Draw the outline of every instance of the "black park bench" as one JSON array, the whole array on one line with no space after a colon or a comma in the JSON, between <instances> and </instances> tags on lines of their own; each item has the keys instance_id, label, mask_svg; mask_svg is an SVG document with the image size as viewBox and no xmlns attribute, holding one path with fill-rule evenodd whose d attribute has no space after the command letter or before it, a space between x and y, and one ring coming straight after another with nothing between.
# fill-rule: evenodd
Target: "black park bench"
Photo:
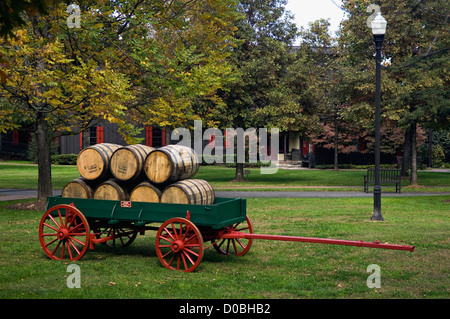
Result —
<instances>
[{"instance_id":1,"label":"black park bench","mask_svg":"<svg viewBox=\"0 0 450 319\"><path fill-rule=\"evenodd\" d=\"M401 193L401 176L400 169L380 169L380 185L383 184L395 184L396 186L396 194L397 192ZM367 175L364 176L364 192L368 193L369 187L369 185L374 185L375 183L375 169L371 168L370 167L367 171Z\"/></svg>"}]
</instances>

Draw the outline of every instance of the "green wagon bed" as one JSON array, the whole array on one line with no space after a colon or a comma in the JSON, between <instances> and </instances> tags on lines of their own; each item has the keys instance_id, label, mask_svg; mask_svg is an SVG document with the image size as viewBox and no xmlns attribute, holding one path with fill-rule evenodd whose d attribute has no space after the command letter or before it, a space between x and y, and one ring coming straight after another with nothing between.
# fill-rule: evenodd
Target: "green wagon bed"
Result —
<instances>
[{"instance_id":1,"label":"green wagon bed","mask_svg":"<svg viewBox=\"0 0 450 319\"><path fill-rule=\"evenodd\" d=\"M105 200L89 199L65 198L59 196L48 198L47 208L62 204L73 205L82 212L87 219L98 219L107 220L111 225L120 222L129 222L133 223L137 226L142 226L149 223L156 222L164 222L171 218L180 217L186 217L189 210L190 216L190 220L197 226L207 226L213 229L219 229L246 220L246 200L241 198L216 198L215 203L211 205L199 205L156 203Z\"/></svg>"}]
</instances>

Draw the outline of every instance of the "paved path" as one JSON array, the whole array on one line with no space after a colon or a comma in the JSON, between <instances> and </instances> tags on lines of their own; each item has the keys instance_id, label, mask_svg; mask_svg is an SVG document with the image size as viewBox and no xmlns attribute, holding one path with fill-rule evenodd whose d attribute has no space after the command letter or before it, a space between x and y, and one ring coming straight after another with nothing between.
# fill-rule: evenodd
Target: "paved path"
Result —
<instances>
[{"instance_id":1,"label":"paved path","mask_svg":"<svg viewBox=\"0 0 450 319\"><path fill-rule=\"evenodd\" d=\"M358 197L373 197L373 193L365 193L361 191L216 191L215 193L217 197L236 198L335 198ZM0 201L4 201L24 199L37 197L37 190L15 189L0 189ZM400 193L390 192L381 193L383 197L394 197L417 196L427 196L450 195L449 192L432 193L428 192L404 192ZM57 196L61 194L61 190L54 190L52 195Z\"/></svg>"}]
</instances>

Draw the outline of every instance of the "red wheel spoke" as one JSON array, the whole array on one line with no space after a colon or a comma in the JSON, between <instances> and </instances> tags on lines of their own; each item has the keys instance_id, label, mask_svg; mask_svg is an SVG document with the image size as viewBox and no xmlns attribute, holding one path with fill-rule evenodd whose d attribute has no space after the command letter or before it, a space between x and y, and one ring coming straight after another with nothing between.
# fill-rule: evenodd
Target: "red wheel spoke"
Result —
<instances>
[{"instance_id":1,"label":"red wheel spoke","mask_svg":"<svg viewBox=\"0 0 450 319\"><path fill-rule=\"evenodd\" d=\"M42 236L55 236L58 234L54 233L51 233L53 234L47 233L49 234L42 234Z\"/></svg>"},{"instance_id":2,"label":"red wheel spoke","mask_svg":"<svg viewBox=\"0 0 450 319\"><path fill-rule=\"evenodd\" d=\"M67 247L68 252L70 260L73 260L74 258L72 254L72 252L70 248L70 241L66 241ZM63 259L63 256L61 256L61 259Z\"/></svg>"},{"instance_id":3,"label":"red wheel spoke","mask_svg":"<svg viewBox=\"0 0 450 319\"><path fill-rule=\"evenodd\" d=\"M45 244L45 247L47 247L52 244L58 240L58 238L57 238L53 240L48 243Z\"/></svg>"},{"instance_id":4,"label":"red wheel spoke","mask_svg":"<svg viewBox=\"0 0 450 319\"><path fill-rule=\"evenodd\" d=\"M240 245L242 249L245 249L245 247L243 243L242 243L237 237L234 241L239 244L239 247ZM235 245L236 247L236 244Z\"/></svg>"},{"instance_id":5,"label":"red wheel spoke","mask_svg":"<svg viewBox=\"0 0 450 319\"><path fill-rule=\"evenodd\" d=\"M62 243L61 248L61 256L60 258L61 260L65 258L64 257L65 243L62 241L59 242Z\"/></svg>"},{"instance_id":6,"label":"red wheel spoke","mask_svg":"<svg viewBox=\"0 0 450 319\"><path fill-rule=\"evenodd\" d=\"M169 263L167 264L170 266L171 266L175 258L175 254L173 254L172 258L171 258ZM170 253L172 253L171 251Z\"/></svg>"},{"instance_id":7,"label":"red wheel spoke","mask_svg":"<svg viewBox=\"0 0 450 319\"><path fill-rule=\"evenodd\" d=\"M183 262L184 270L186 271L189 267L187 265L186 260L185 253L184 251L180 254L178 255L180 255L179 258L180 260L180 256ZM193 261L192 264L194 264Z\"/></svg>"},{"instance_id":8,"label":"red wheel spoke","mask_svg":"<svg viewBox=\"0 0 450 319\"><path fill-rule=\"evenodd\" d=\"M70 251L70 246L72 246L75 250L77 253L78 254L80 254L80 252L76 246L70 238L67 242L68 242L68 247ZM84 245L80 242L82 245L83 247Z\"/></svg>"},{"instance_id":9,"label":"red wheel spoke","mask_svg":"<svg viewBox=\"0 0 450 319\"><path fill-rule=\"evenodd\" d=\"M227 243L226 246L226 253L229 254L230 252L230 247L231 239L227 239L226 242Z\"/></svg>"},{"instance_id":10,"label":"red wheel spoke","mask_svg":"<svg viewBox=\"0 0 450 319\"><path fill-rule=\"evenodd\" d=\"M226 240L227 239L222 239L218 245L216 244L218 241L217 239L213 244L216 249L220 249L220 248L224 243Z\"/></svg>"},{"instance_id":11,"label":"red wheel spoke","mask_svg":"<svg viewBox=\"0 0 450 319\"><path fill-rule=\"evenodd\" d=\"M45 223L43 225L57 232L60 230L52 226Z\"/></svg>"},{"instance_id":12,"label":"red wheel spoke","mask_svg":"<svg viewBox=\"0 0 450 319\"><path fill-rule=\"evenodd\" d=\"M57 209L58 214L60 221L60 225L57 226L61 227L63 224L64 226L64 224L61 213L59 209Z\"/></svg>"},{"instance_id":13,"label":"red wheel spoke","mask_svg":"<svg viewBox=\"0 0 450 319\"><path fill-rule=\"evenodd\" d=\"M69 241L72 240L84 246L85 244L85 243L78 239L72 236L70 238L69 236Z\"/></svg>"},{"instance_id":14,"label":"red wheel spoke","mask_svg":"<svg viewBox=\"0 0 450 319\"><path fill-rule=\"evenodd\" d=\"M77 229L81 227L85 227L84 226L83 224L79 224L75 226L69 229L71 229L71 233L72 232ZM84 229L81 229L82 232Z\"/></svg>"},{"instance_id":15,"label":"red wheel spoke","mask_svg":"<svg viewBox=\"0 0 450 319\"><path fill-rule=\"evenodd\" d=\"M194 234L187 239L185 239L185 241L186 243L196 238L196 234Z\"/></svg>"},{"instance_id":16,"label":"red wheel spoke","mask_svg":"<svg viewBox=\"0 0 450 319\"><path fill-rule=\"evenodd\" d=\"M186 249L182 252L186 254L187 257L189 255L187 254L188 252L193 255L197 257L199 256L199 254L189 249Z\"/></svg>"},{"instance_id":17,"label":"red wheel spoke","mask_svg":"<svg viewBox=\"0 0 450 319\"><path fill-rule=\"evenodd\" d=\"M234 229L237 231L241 231L250 229L248 226L246 227L241 228L237 229L238 228Z\"/></svg>"},{"instance_id":18,"label":"red wheel spoke","mask_svg":"<svg viewBox=\"0 0 450 319\"><path fill-rule=\"evenodd\" d=\"M170 231L166 228L164 228L164 229L168 236L169 235L174 241L175 239L175 238Z\"/></svg>"},{"instance_id":19,"label":"red wheel spoke","mask_svg":"<svg viewBox=\"0 0 450 319\"><path fill-rule=\"evenodd\" d=\"M59 228L62 226L62 222L61 225L57 223L57 221L52 217L54 216L49 215L48 217L53 221L58 228ZM49 227L50 227L52 226L45 224Z\"/></svg>"},{"instance_id":20,"label":"red wheel spoke","mask_svg":"<svg viewBox=\"0 0 450 319\"><path fill-rule=\"evenodd\" d=\"M179 236L181 239L185 239L183 238L185 237L187 233L187 229L184 235L183 234L183 230L185 227L184 223L180 223L179 230Z\"/></svg>"},{"instance_id":21,"label":"red wheel spoke","mask_svg":"<svg viewBox=\"0 0 450 319\"><path fill-rule=\"evenodd\" d=\"M188 254L186 251L182 251L184 252L182 254L186 270L188 267L187 268L186 263L185 258L187 258L193 266L195 263L192 259Z\"/></svg>"},{"instance_id":22,"label":"red wheel spoke","mask_svg":"<svg viewBox=\"0 0 450 319\"><path fill-rule=\"evenodd\" d=\"M159 236L159 238L164 240L170 243L172 243L176 240L175 239L174 240L172 236L171 236L173 240L170 239L166 236Z\"/></svg>"},{"instance_id":23,"label":"red wheel spoke","mask_svg":"<svg viewBox=\"0 0 450 319\"><path fill-rule=\"evenodd\" d=\"M58 243L54 249L52 253L54 254L59 247L61 243L61 241L58 241Z\"/></svg>"},{"instance_id":24,"label":"red wheel spoke","mask_svg":"<svg viewBox=\"0 0 450 319\"><path fill-rule=\"evenodd\" d=\"M176 230L176 226L172 223L171 224L173 233L175 238L178 238L179 236Z\"/></svg>"}]
</instances>

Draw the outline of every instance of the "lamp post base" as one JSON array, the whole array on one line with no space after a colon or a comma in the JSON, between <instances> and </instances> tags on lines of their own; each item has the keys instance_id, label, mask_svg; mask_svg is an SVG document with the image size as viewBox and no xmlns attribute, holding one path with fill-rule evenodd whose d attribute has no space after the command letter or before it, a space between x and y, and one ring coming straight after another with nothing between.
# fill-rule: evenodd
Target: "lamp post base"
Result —
<instances>
[{"instance_id":1,"label":"lamp post base","mask_svg":"<svg viewBox=\"0 0 450 319\"><path fill-rule=\"evenodd\" d=\"M373 214L370 220L383 221L383 218L381 212L381 188L379 185L375 185L374 190L374 209ZM377 166L376 168L376 174L379 174L379 167L377 171Z\"/></svg>"}]
</instances>

